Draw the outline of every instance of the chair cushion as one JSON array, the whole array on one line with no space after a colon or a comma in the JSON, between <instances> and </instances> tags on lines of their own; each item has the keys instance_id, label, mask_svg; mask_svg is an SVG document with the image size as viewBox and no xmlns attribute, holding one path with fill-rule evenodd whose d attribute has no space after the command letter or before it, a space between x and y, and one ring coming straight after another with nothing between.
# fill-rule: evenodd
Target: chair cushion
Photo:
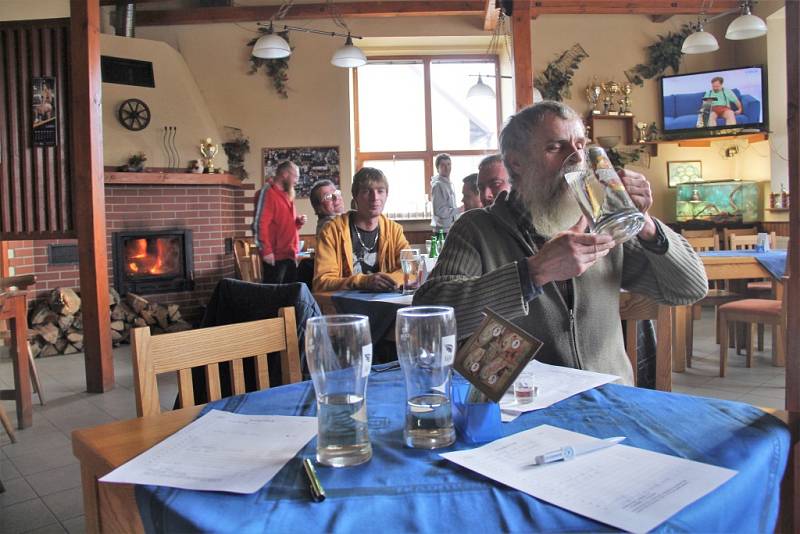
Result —
<instances>
[{"instance_id":1,"label":"chair cushion","mask_svg":"<svg viewBox=\"0 0 800 534\"><path fill-rule=\"evenodd\" d=\"M721 305L718 309L720 314L724 313L741 315L753 315L761 317L769 317L780 316L782 312L782 302L778 300L764 299L744 299L731 302Z\"/></svg>"}]
</instances>

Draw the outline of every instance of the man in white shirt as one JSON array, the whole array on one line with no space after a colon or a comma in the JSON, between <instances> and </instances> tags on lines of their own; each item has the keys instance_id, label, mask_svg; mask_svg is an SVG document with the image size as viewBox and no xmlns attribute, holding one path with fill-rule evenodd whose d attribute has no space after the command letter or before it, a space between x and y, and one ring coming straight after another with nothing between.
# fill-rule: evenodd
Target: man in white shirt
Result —
<instances>
[{"instance_id":1,"label":"man in white shirt","mask_svg":"<svg viewBox=\"0 0 800 534\"><path fill-rule=\"evenodd\" d=\"M435 160L435 164L438 174L432 177L431 182L431 193L433 214L431 224L435 232L442 230L447 233L458 215L460 211L457 206L455 192L452 184L450 180L450 176L452 165L450 155L443 153L437 156Z\"/></svg>"}]
</instances>

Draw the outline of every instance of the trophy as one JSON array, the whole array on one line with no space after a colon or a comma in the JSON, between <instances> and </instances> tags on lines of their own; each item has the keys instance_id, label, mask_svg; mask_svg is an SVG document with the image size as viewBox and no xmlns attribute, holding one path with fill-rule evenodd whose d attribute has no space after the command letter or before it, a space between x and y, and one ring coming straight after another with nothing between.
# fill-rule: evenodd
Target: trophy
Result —
<instances>
[{"instance_id":1,"label":"trophy","mask_svg":"<svg viewBox=\"0 0 800 534\"><path fill-rule=\"evenodd\" d=\"M587 99L591 105L591 114L600 114L601 112L597 107L601 97L603 89L594 77L591 84L585 88L585 92Z\"/></svg>"},{"instance_id":2,"label":"trophy","mask_svg":"<svg viewBox=\"0 0 800 534\"><path fill-rule=\"evenodd\" d=\"M213 162L213 158L217 155L219 149L218 145L212 143L212 138L206 138L204 142L199 145L200 153L202 154L204 162L205 172L211 174L216 172Z\"/></svg>"},{"instance_id":3,"label":"trophy","mask_svg":"<svg viewBox=\"0 0 800 534\"><path fill-rule=\"evenodd\" d=\"M621 91L624 96L620 101L620 115L628 116L632 116L630 95L632 91L632 85L627 82L621 86Z\"/></svg>"},{"instance_id":4,"label":"trophy","mask_svg":"<svg viewBox=\"0 0 800 534\"><path fill-rule=\"evenodd\" d=\"M612 80L607 82L603 82L601 86L605 94L603 101L603 113L609 115L618 115L618 111L611 109L614 103L616 95L621 91L618 83Z\"/></svg>"},{"instance_id":5,"label":"trophy","mask_svg":"<svg viewBox=\"0 0 800 534\"><path fill-rule=\"evenodd\" d=\"M648 140L648 123L644 122L636 122L636 126L638 134L638 138L637 142L644 145Z\"/></svg>"}]
</instances>

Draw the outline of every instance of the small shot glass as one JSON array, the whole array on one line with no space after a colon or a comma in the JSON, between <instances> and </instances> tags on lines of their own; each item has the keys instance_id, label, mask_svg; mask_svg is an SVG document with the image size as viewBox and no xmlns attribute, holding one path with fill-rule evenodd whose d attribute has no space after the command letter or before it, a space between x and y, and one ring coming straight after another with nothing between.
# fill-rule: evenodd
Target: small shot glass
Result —
<instances>
[{"instance_id":1,"label":"small shot glass","mask_svg":"<svg viewBox=\"0 0 800 534\"><path fill-rule=\"evenodd\" d=\"M538 397L538 388L534 384L534 374L524 369L521 374L518 376L513 385L515 402L519 404L525 404L532 403L537 395Z\"/></svg>"}]
</instances>

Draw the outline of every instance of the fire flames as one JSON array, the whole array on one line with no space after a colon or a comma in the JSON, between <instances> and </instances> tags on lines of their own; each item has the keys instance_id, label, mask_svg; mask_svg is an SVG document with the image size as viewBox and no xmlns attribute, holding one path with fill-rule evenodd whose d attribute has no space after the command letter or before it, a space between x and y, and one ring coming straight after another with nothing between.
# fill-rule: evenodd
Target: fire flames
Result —
<instances>
[{"instance_id":1,"label":"fire flames","mask_svg":"<svg viewBox=\"0 0 800 534\"><path fill-rule=\"evenodd\" d=\"M127 241L125 246L127 262L127 269L130 274L141 275L159 275L173 271L171 264L173 262L170 256L175 254L175 248L169 239L160 238L152 239L140 238Z\"/></svg>"}]
</instances>

